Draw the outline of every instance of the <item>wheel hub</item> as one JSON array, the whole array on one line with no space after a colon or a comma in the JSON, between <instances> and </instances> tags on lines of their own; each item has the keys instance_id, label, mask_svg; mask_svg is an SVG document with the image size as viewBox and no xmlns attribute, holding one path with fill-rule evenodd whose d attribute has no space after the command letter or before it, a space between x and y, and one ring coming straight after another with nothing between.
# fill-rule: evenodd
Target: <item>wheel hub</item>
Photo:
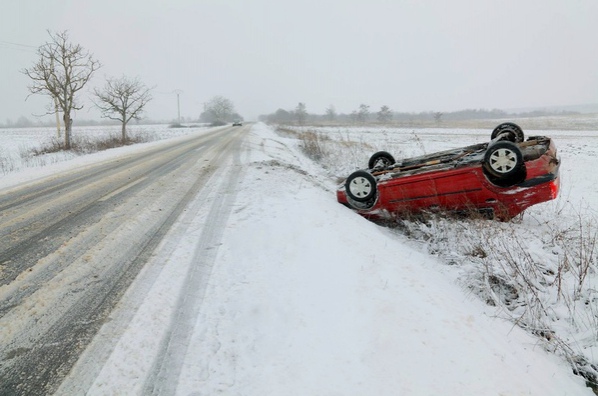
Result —
<instances>
[{"instance_id":1,"label":"wheel hub","mask_svg":"<svg viewBox=\"0 0 598 396\"><path fill-rule=\"evenodd\" d=\"M490 158L490 167L497 172L502 173L506 173L512 170L516 166L517 162L517 158L514 152L508 149L503 148L495 151Z\"/></svg>"},{"instance_id":2,"label":"wheel hub","mask_svg":"<svg viewBox=\"0 0 598 396\"><path fill-rule=\"evenodd\" d=\"M372 190L372 186L370 182L366 178L362 177L358 177L351 181L350 185L350 189L352 194L357 197L366 197Z\"/></svg>"}]
</instances>

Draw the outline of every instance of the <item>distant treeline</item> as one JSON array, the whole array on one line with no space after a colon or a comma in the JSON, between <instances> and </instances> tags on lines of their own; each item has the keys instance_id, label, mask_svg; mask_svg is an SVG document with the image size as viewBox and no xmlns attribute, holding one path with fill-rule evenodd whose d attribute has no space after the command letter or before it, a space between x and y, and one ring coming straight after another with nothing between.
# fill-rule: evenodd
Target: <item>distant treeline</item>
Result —
<instances>
[{"instance_id":1,"label":"distant treeline","mask_svg":"<svg viewBox=\"0 0 598 396\"><path fill-rule=\"evenodd\" d=\"M484 109L469 109L450 112L437 112L429 111L416 113L410 112L398 112L390 110L387 106L382 106L379 111L370 111L369 106L363 104L356 110L349 114L336 112L332 106L326 109L326 114L313 114L306 111L306 106L300 103L295 110L279 109L273 113L259 116L260 121L272 123L295 123L299 124L332 122L337 123L386 123L399 122L404 123L427 122L457 121L466 120L495 119L550 116L559 115L576 115L581 113L573 111L560 111L540 110L518 113L511 113L497 109L488 110Z\"/></svg>"},{"instance_id":2,"label":"distant treeline","mask_svg":"<svg viewBox=\"0 0 598 396\"><path fill-rule=\"evenodd\" d=\"M377 123L424 123L448 121L495 119L576 115L582 114L576 111L558 110L538 110L518 113L505 111L497 109L488 110L484 109L469 109L450 112L437 112L429 111L416 113L412 112L400 112L392 111L388 106L382 106L378 111L371 111L369 106L363 104L356 110L349 114L335 112L333 105L326 109L326 114L317 114L309 113L306 106L301 103L295 109L289 110L279 109L273 113L258 116L258 120L270 123L287 124L332 123L346 124ZM51 117L30 119L23 116L14 121L9 119L4 123L0 123L0 128L22 128L45 127L56 127L56 123ZM97 120L85 119L74 119L74 126L89 126L120 125L119 122L106 119ZM144 119L133 123L142 125L177 123L173 121ZM199 121L182 117L181 122L186 123Z\"/></svg>"}]
</instances>

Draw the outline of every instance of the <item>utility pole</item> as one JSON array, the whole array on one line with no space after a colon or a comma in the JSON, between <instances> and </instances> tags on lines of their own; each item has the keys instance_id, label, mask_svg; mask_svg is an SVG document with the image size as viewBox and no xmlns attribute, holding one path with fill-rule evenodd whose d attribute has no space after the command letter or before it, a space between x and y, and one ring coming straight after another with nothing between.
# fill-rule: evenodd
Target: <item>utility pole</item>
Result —
<instances>
[{"instance_id":1,"label":"utility pole","mask_svg":"<svg viewBox=\"0 0 598 396\"><path fill-rule=\"evenodd\" d=\"M178 89L173 92L176 93L177 97L177 102L178 120L178 124L181 125L180 107L180 99L179 97L182 92L183 94L183 91Z\"/></svg>"}]
</instances>

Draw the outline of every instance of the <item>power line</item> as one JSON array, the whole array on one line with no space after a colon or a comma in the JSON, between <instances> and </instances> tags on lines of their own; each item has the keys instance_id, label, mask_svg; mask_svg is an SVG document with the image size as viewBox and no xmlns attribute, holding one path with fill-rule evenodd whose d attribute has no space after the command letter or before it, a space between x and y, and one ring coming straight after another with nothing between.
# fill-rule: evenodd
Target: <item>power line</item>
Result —
<instances>
[{"instance_id":1,"label":"power line","mask_svg":"<svg viewBox=\"0 0 598 396\"><path fill-rule=\"evenodd\" d=\"M37 53L36 52L36 51L29 50L27 49L15 48L3 46L0 43L0 49L6 49L15 51L28 53L33 54Z\"/></svg>"},{"instance_id":2,"label":"power line","mask_svg":"<svg viewBox=\"0 0 598 396\"><path fill-rule=\"evenodd\" d=\"M8 44L22 47L37 48L35 49L39 48L37 46L33 46L29 45L16 43L2 40L0 40L0 43Z\"/></svg>"},{"instance_id":3,"label":"power line","mask_svg":"<svg viewBox=\"0 0 598 396\"><path fill-rule=\"evenodd\" d=\"M1 40L0 41L0 48L4 49L8 49L23 52L31 53L35 53L37 52L32 49L37 49L38 47L22 44L7 41Z\"/></svg>"}]
</instances>

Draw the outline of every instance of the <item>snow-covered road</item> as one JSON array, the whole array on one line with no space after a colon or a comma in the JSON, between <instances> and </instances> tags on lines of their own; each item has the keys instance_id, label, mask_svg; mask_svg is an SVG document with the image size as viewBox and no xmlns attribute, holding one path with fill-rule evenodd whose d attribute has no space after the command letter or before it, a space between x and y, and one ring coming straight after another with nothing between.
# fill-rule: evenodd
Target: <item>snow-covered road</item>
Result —
<instances>
[{"instance_id":1,"label":"snow-covered road","mask_svg":"<svg viewBox=\"0 0 598 396\"><path fill-rule=\"evenodd\" d=\"M42 394L53 391L101 326L112 309L172 227L189 208L189 203L199 197L206 197L229 190L239 177L238 167L230 166L238 157L242 136L239 130L220 130L92 165L13 188L2 195L0 264L2 268L0 303L2 338L1 353L7 357L0 367L0 394ZM213 209L205 229L217 239L225 225L230 205L217 198L222 204ZM195 290L196 285L187 285L184 294Z\"/></svg>"},{"instance_id":2,"label":"snow-covered road","mask_svg":"<svg viewBox=\"0 0 598 396\"><path fill-rule=\"evenodd\" d=\"M241 129L246 135L233 155L202 161L184 170L191 180L208 173L150 253L118 302L99 324L70 371L57 372L63 380L48 392L63 395L403 395L593 395L581 378L573 375L568 363L544 351L532 337L507 322L493 317L493 310L463 291L433 258L412 248L396 234L367 221L335 202L335 182L299 152L296 140L281 137L263 123ZM22 339L20 332L34 325L28 315L47 311L52 302L71 293L87 294L70 287L83 279L93 285L95 275L106 276L113 256L139 246L139 229L153 229L146 213L160 212L177 194L169 187L151 192L144 205L106 212L99 221L115 219L114 230L97 243L106 245L105 256L94 250L78 253L78 270L59 270L38 289L49 291L43 299L28 295L0 319L2 338L2 373L31 350L11 348L6 340ZM26 367L14 389L29 389L36 379L35 367ZM37 262L23 278L24 282L37 274ZM0 287L0 298L10 294L10 284ZM66 258L70 243L57 250ZM76 341L56 336L63 346ZM111 242L115 238L125 243L124 247Z\"/></svg>"}]
</instances>

